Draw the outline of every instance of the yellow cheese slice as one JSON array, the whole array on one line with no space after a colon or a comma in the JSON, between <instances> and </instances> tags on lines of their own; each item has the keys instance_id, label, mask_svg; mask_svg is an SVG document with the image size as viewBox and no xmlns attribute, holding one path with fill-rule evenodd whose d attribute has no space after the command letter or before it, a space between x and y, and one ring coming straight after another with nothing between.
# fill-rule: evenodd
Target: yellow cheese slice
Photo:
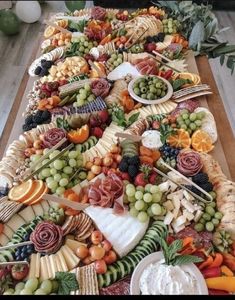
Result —
<instances>
[{"instance_id":1,"label":"yellow cheese slice","mask_svg":"<svg viewBox=\"0 0 235 300\"><path fill-rule=\"evenodd\" d=\"M29 279L31 278L35 278L36 268L36 256L38 255L34 254L31 254L30 262L29 271L28 277Z\"/></svg>"},{"instance_id":2,"label":"yellow cheese slice","mask_svg":"<svg viewBox=\"0 0 235 300\"><path fill-rule=\"evenodd\" d=\"M36 278L40 278L40 257L41 257L40 253L37 253L36 256L36 265L35 276Z\"/></svg>"},{"instance_id":3,"label":"yellow cheese slice","mask_svg":"<svg viewBox=\"0 0 235 300\"><path fill-rule=\"evenodd\" d=\"M53 278L53 274L50 262L49 257L48 255L45 255L45 261L46 259L48 273L49 279L52 279Z\"/></svg>"},{"instance_id":4,"label":"yellow cheese slice","mask_svg":"<svg viewBox=\"0 0 235 300\"><path fill-rule=\"evenodd\" d=\"M70 270L74 269L79 264L80 260L77 256L75 256L72 250L66 245L65 244L62 248L61 246L61 250L63 254L64 258L69 269Z\"/></svg>"},{"instance_id":5,"label":"yellow cheese slice","mask_svg":"<svg viewBox=\"0 0 235 300\"><path fill-rule=\"evenodd\" d=\"M46 258L45 256L43 257L41 257L40 260L40 278L42 281L48 279L49 279L49 277Z\"/></svg>"},{"instance_id":6,"label":"yellow cheese slice","mask_svg":"<svg viewBox=\"0 0 235 300\"><path fill-rule=\"evenodd\" d=\"M56 255L58 254L55 254L55 258L56 266L58 272L63 272L63 267L62 269L61 263L59 258L60 257Z\"/></svg>"},{"instance_id":7,"label":"yellow cheese slice","mask_svg":"<svg viewBox=\"0 0 235 300\"><path fill-rule=\"evenodd\" d=\"M75 240L69 239L67 239L65 243L65 245L67 245L74 253L78 247L82 245L85 246L87 246L87 244L79 242Z\"/></svg>"},{"instance_id":8,"label":"yellow cheese slice","mask_svg":"<svg viewBox=\"0 0 235 300\"><path fill-rule=\"evenodd\" d=\"M57 255L59 258L63 271L64 272L68 271L68 266L67 265L64 257L61 250L57 252Z\"/></svg>"},{"instance_id":9,"label":"yellow cheese slice","mask_svg":"<svg viewBox=\"0 0 235 300\"><path fill-rule=\"evenodd\" d=\"M57 268L55 256L54 255L50 255L49 257L49 261L51 269L52 275L52 279L55 278L55 274L58 270Z\"/></svg>"}]
</instances>

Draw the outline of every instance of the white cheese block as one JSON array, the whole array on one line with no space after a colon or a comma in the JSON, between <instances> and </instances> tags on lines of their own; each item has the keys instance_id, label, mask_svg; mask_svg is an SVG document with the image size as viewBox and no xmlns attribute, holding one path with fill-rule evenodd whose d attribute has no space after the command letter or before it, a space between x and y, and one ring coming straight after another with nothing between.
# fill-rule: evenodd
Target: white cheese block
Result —
<instances>
[{"instance_id":1,"label":"white cheese block","mask_svg":"<svg viewBox=\"0 0 235 300\"><path fill-rule=\"evenodd\" d=\"M190 201L190 202L194 200L194 198L188 191L184 190L183 193L184 197L189 201Z\"/></svg>"},{"instance_id":2,"label":"white cheese block","mask_svg":"<svg viewBox=\"0 0 235 300\"><path fill-rule=\"evenodd\" d=\"M185 216L188 221L192 221L194 218L194 214L185 209L183 211L183 215Z\"/></svg>"},{"instance_id":3,"label":"white cheese block","mask_svg":"<svg viewBox=\"0 0 235 300\"><path fill-rule=\"evenodd\" d=\"M36 254L32 253L34 254L31 254L30 261L29 271L28 278L31 279L31 278L35 278L36 268Z\"/></svg>"},{"instance_id":4,"label":"white cheese block","mask_svg":"<svg viewBox=\"0 0 235 300\"><path fill-rule=\"evenodd\" d=\"M6 224L4 224L4 228L3 233L9 238L7 239L11 239L13 234L14 234L14 231Z\"/></svg>"},{"instance_id":5,"label":"white cheese block","mask_svg":"<svg viewBox=\"0 0 235 300\"><path fill-rule=\"evenodd\" d=\"M36 266L35 277L38 278L40 277L40 260L41 256L40 253L37 253L36 256Z\"/></svg>"},{"instance_id":6,"label":"white cheese block","mask_svg":"<svg viewBox=\"0 0 235 300\"><path fill-rule=\"evenodd\" d=\"M67 245L65 245L61 247L60 251L61 251L63 255L68 268L70 270L74 269L79 264L80 260Z\"/></svg>"},{"instance_id":7,"label":"white cheese block","mask_svg":"<svg viewBox=\"0 0 235 300\"><path fill-rule=\"evenodd\" d=\"M186 199L182 199L181 201L181 205L187 210L191 213L193 213L195 210L195 208L193 204L187 200Z\"/></svg>"},{"instance_id":8,"label":"white cheese block","mask_svg":"<svg viewBox=\"0 0 235 300\"><path fill-rule=\"evenodd\" d=\"M183 199L183 190L179 190L177 191L172 193L168 195L167 194L167 199L172 200L178 199L176 200L179 201L182 199Z\"/></svg>"},{"instance_id":9,"label":"white cheese block","mask_svg":"<svg viewBox=\"0 0 235 300\"><path fill-rule=\"evenodd\" d=\"M169 188L171 192L174 192L178 187L176 184L169 180L168 183L169 181Z\"/></svg>"},{"instance_id":10,"label":"white cheese block","mask_svg":"<svg viewBox=\"0 0 235 300\"><path fill-rule=\"evenodd\" d=\"M56 267L58 272L63 272L63 270L60 260L59 256L56 254L53 256L55 257Z\"/></svg>"},{"instance_id":11,"label":"white cheese block","mask_svg":"<svg viewBox=\"0 0 235 300\"><path fill-rule=\"evenodd\" d=\"M169 211L168 211L164 219L164 224L166 225L170 225L174 218L174 214Z\"/></svg>"},{"instance_id":12,"label":"white cheese block","mask_svg":"<svg viewBox=\"0 0 235 300\"><path fill-rule=\"evenodd\" d=\"M158 186L161 192L164 193L168 191L170 184L169 186L169 181L166 181L162 183Z\"/></svg>"},{"instance_id":13,"label":"white cheese block","mask_svg":"<svg viewBox=\"0 0 235 300\"><path fill-rule=\"evenodd\" d=\"M25 221L20 215L16 214L7 222L7 225L15 232L16 232L18 228L19 228L26 223L25 222Z\"/></svg>"},{"instance_id":14,"label":"white cheese block","mask_svg":"<svg viewBox=\"0 0 235 300\"><path fill-rule=\"evenodd\" d=\"M52 279L55 278L55 273L58 271L57 268L55 257L54 255L49 255L49 263L50 263Z\"/></svg>"},{"instance_id":15,"label":"white cheese block","mask_svg":"<svg viewBox=\"0 0 235 300\"><path fill-rule=\"evenodd\" d=\"M32 208L32 206L29 206L27 207L18 213L18 215L19 215L24 219L26 223L30 223L35 217L35 214Z\"/></svg>"},{"instance_id":16,"label":"white cheese block","mask_svg":"<svg viewBox=\"0 0 235 300\"><path fill-rule=\"evenodd\" d=\"M172 211L174 209L174 205L173 205L172 201L169 200L165 202L164 201L163 205L167 210L168 211Z\"/></svg>"},{"instance_id":17,"label":"white cheese block","mask_svg":"<svg viewBox=\"0 0 235 300\"><path fill-rule=\"evenodd\" d=\"M197 210L195 215L194 220L196 222L198 222L201 217L203 214L204 213L200 210Z\"/></svg>"},{"instance_id":18,"label":"white cheese block","mask_svg":"<svg viewBox=\"0 0 235 300\"><path fill-rule=\"evenodd\" d=\"M38 204L32 205L32 207L36 216L40 216L44 215L44 211L40 203L36 203Z\"/></svg>"},{"instance_id":19,"label":"white cheese block","mask_svg":"<svg viewBox=\"0 0 235 300\"><path fill-rule=\"evenodd\" d=\"M53 278L53 274L52 269L50 262L49 257L48 255L45 255L45 261L46 259L48 273L49 279L52 279Z\"/></svg>"},{"instance_id":20,"label":"white cheese block","mask_svg":"<svg viewBox=\"0 0 235 300\"><path fill-rule=\"evenodd\" d=\"M186 217L183 215L179 216L173 223L174 225L178 227L186 223Z\"/></svg>"},{"instance_id":21,"label":"white cheese block","mask_svg":"<svg viewBox=\"0 0 235 300\"><path fill-rule=\"evenodd\" d=\"M0 244L1 246L5 246L9 241L9 238L3 233L1 233L0 236Z\"/></svg>"},{"instance_id":22,"label":"white cheese block","mask_svg":"<svg viewBox=\"0 0 235 300\"><path fill-rule=\"evenodd\" d=\"M63 271L63 272L67 272L68 270L68 266L67 265L64 257L61 250L57 252L57 256L59 257L60 261Z\"/></svg>"},{"instance_id":23,"label":"white cheese block","mask_svg":"<svg viewBox=\"0 0 235 300\"><path fill-rule=\"evenodd\" d=\"M177 233L184 229L185 227L185 225L183 224L179 226L178 226L173 223L172 222L172 227L175 233Z\"/></svg>"},{"instance_id":24,"label":"white cheese block","mask_svg":"<svg viewBox=\"0 0 235 300\"><path fill-rule=\"evenodd\" d=\"M139 222L138 219L131 216L127 213L123 215L117 215L113 214L113 209L109 208L104 208L98 207L90 206L85 209L85 211L91 218L94 222L98 228L103 234L107 240L109 240L117 254L121 257L125 256L128 253L137 245L144 235L148 226L148 222L144 223Z\"/></svg>"},{"instance_id":25,"label":"white cheese block","mask_svg":"<svg viewBox=\"0 0 235 300\"><path fill-rule=\"evenodd\" d=\"M40 260L40 278L42 281L48 279L49 279L49 277L47 265L47 261L45 256L43 257L41 257Z\"/></svg>"},{"instance_id":26,"label":"white cheese block","mask_svg":"<svg viewBox=\"0 0 235 300\"><path fill-rule=\"evenodd\" d=\"M151 149L158 149L163 145L160 139L160 132L156 130L146 130L142 135L143 139L142 140L143 147L144 146Z\"/></svg>"},{"instance_id":27,"label":"white cheese block","mask_svg":"<svg viewBox=\"0 0 235 300\"><path fill-rule=\"evenodd\" d=\"M74 253L78 247L82 245L85 246L87 246L87 244L79 242L75 240L70 239L66 239L65 245L67 245Z\"/></svg>"}]
</instances>

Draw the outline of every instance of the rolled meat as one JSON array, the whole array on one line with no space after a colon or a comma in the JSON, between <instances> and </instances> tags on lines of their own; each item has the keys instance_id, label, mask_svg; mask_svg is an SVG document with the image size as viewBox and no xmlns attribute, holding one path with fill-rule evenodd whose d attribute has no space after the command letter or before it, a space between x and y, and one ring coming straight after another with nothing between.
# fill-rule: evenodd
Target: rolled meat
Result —
<instances>
[{"instance_id":1,"label":"rolled meat","mask_svg":"<svg viewBox=\"0 0 235 300\"><path fill-rule=\"evenodd\" d=\"M104 97L108 96L109 92L110 86L107 80L102 78L95 80L91 83L91 89L93 94L98 97L99 96Z\"/></svg>"},{"instance_id":2,"label":"rolled meat","mask_svg":"<svg viewBox=\"0 0 235 300\"><path fill-rule=\"evenodd\" d=\"M49 149L56 145L56 144L64 138L67 138L67 134L66 131L60 128L52 128L45 133L43 137L43 144L45 148L49 148ZM65 146L64 144L63 146Z\"/></svg>"},{"instance_id":3,"label":"rolled meat","mask_svg":"<svg viewBox=\"0 0 235 300\"><path fill-rule=\"evenodd\" d=\"M177 170L184 175L190 177L188 176L193 176L199 173L203 166L200 156L198 153L192 150L181 150L177 157Z\"/></svg>"}]
</instances>

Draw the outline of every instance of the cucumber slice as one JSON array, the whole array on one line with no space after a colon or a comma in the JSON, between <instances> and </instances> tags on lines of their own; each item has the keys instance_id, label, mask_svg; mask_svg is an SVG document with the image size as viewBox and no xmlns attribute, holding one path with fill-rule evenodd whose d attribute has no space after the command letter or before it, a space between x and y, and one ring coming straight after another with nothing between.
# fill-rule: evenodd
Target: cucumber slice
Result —
<instances>
[{"instance_id":1,"label":"cucumber slice","mask_svg":"<svg viewBox=\"0 0 235 300\"><path fill-rule=\"evenodd\" d=\"M126 270L124 264L123 265L122 261L118 261L115 263L119 266L121 277L122 278L124 278L126 275Z\"/></svg>"},{"instance_id":2,"label":"cucumber slice","mask_svg":"<svg viewBox=\"0 0 235 300\"><path fill-rule=\"evenodd\" d=\"M101 288L105 286L104 275L100 274L97 275L99 276L97 276L99 288Z\"/></svg>"},{"instance_id":3,"label":"cucumber slice","mask_svg":"<svg viewBox=\"0 0 235 300\"><path fill-rule=\"evenodd\" d=\"M76 146L76 150L80 152L80 153L84 152L83 149L83 148L82 144L77 144Z\"/></svg>"},{"instance_id":4,"label":"cucumber slice","mask_svg":"<svg viewBox=\"0 0 235 300\"><path fill-rule=\"evenodd\" d=\"M109 269L104 275L104 278L105 286L108 286L112 284L113 283L112 278L112 273Z\"/></svg>"},{"instance_id":5,"label":"cucumber slice","mask_svg":"<svg viewBox=\"0 0 235 300\"><path fill-rule=\"evenodd\" d=\"M108 268L108 269L111 273L112 278L111 278L113 283L117 281L119 279L120 273L118 268L116 268L112 265L111 264Z\"/></svg>"}]
</instances>

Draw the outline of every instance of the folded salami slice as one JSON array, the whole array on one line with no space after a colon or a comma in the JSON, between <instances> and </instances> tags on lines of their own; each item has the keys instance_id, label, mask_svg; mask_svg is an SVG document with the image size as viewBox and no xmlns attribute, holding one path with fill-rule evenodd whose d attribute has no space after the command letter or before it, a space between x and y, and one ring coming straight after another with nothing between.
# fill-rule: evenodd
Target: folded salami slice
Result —
<instances>
[{"instance_id":1,"label":"folded salami slice","mask_svg":"<svg viewBox=\"0 0 235 300\"><path fill-rule=\"evenodd\" d=\"M177 170L186 176L193 176L199 173L203 166L200 156L197 152L190 150L181 150L177 157Z\"/></svg>"},{"instance_id":2,"label":"folded salami slice","mask_svg":"<svg viewBox=\"0 0 235 300\"><path fill-rule=\"evenodd\" d=\"M62 139L67 137L67 135L66 131L60 128L52 128L45 133L43 137L43 143L45 148L49 148L49 149L56 145L59 141L63 140ZM67 145L63 145L63 147L65 146Z\"/></svg>"}]
</instances>

